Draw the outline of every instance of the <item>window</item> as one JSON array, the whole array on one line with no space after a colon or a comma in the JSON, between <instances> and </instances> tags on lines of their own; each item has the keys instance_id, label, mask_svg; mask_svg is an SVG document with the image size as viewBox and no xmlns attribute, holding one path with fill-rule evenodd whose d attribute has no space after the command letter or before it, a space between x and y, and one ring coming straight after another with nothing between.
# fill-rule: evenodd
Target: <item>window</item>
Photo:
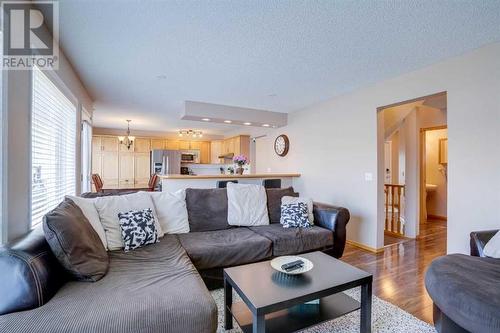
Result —
<instances>
[{"instance_id":1,"label":"window","mask_svg":"<svg viewBox=\"0 0 500 333\"><path fill-rule=\"evenodd\" d=\"M32 79L32 108L31 131L32 177L31 208L31 222L32 228L40 223L47 212L54 208L63 200L65 195L74 195L76 191L76 137L77 117L76 106L63 94L49 78L38 69L34 69Z\"/></svg>"}]
</instances>

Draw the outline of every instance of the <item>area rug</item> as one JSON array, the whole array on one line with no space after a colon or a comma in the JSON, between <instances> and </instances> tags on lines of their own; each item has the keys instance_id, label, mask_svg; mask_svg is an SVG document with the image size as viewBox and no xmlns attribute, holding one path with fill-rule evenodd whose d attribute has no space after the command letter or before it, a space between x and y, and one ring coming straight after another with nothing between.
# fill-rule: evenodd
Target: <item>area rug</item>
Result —
<instances>
[{"instance_id":1,"label":"area rug","mask_svg":"<svg viewBox=\"0 0 500 333\"><path fill-rule=\"evenodd\" d=\"M420 320L412 315L396 306L373 295L372 308L372 332L385 332L416 332L435 333L436 331L432 325ZM305 333L331 333L329 332L350 333L359 332L359 319L360 315L358 310L332 321L326 322L303 331ZM211 292L218 309L218 333L238 333L242 332L239 328L236 322L234 322L234 329L227 331L224 328L224 306L223 289L218 289ZM344 292L348 295L359 301L360 297L360 287ZM234 294L233 299L234 302L241 301L238 295Z\"/></svg>"}]
</instances>

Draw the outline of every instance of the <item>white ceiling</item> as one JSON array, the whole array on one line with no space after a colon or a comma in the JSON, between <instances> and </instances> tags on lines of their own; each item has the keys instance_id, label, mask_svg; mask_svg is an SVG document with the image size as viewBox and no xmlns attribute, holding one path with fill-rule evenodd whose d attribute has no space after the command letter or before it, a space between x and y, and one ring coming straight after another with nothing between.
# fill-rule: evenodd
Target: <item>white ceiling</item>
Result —
<instances>
[{"instance_id":1,"label":"white ceiling","mask_svg":"<svg viewBox=\"0 0 500 333\"><path fill-rule=\"evenodd\" d=\"M425 66L500 39L500 1L455 0L357 1L334 0L314 1L256 0L246 1L196 1L60 0L60 36L62 47L95 100L95 125L105 127L126 127L125 119L133 119L132 127L137 129L167 131L182 128L204 129L208 133L218 134L235 129L234 126L180 120L184 100L191 100L284 112L290 112L354 89Z\"/></svg>"}]
</instances>

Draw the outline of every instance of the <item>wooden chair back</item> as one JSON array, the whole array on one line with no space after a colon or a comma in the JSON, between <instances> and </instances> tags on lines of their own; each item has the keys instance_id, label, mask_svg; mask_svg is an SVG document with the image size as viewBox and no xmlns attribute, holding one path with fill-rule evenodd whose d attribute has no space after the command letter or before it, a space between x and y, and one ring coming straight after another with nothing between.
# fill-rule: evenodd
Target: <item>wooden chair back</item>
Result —
<instances>
[{"instance_id":1,"label":"wooden chair back","mask_svg":"<svg viewBox=\"0 0 500 333\"><path fill-rule=\"evenodd\" d=\"M99 174L92 174L92 181L95 187L97 193L102 192L103 192L103 183L101 178Z\"/></svg>"},{"instance_id":2,"label":"wooden chair back","mask_svg":"<svg viewBox=\"0 0 500 333\"><path fill-rule=\"evenodd\" d=\"M159 178L157 174L156 173L151 175L148 185L149 191L155 191L155 189L157 182Z\"/></svg>"}]
</instances>

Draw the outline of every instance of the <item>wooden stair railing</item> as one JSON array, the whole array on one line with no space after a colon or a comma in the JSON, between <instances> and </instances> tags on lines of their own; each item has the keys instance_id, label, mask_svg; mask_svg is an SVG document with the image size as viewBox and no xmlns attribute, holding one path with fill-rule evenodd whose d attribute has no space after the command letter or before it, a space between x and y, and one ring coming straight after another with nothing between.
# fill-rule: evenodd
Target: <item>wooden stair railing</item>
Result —
<instances>
[{"instance_id":1,"label":"wooden stair railing","mask_svg":"<svg viewBox=\"0 0 500 333\"><path fill-rule=\"evenodd\" d=\"M384 190L385 194L385 231L391 234L400 236L404 236L404 226L401 222L402 212L403 207L401 203L403 198L405 194L405 186L397 184L385 184Z\"/></svg>"}]
</instances>

